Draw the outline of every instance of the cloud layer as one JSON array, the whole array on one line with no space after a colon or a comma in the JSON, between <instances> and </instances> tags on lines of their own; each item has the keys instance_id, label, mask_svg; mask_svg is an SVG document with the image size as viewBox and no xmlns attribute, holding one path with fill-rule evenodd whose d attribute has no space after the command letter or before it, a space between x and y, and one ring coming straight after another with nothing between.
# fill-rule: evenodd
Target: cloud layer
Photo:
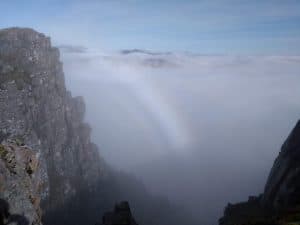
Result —
<instances>
[{"instance_id":1,"label":"cloud layer","mask_svg":"<svg viewBox=\"0 0 300 225\"><path fill-rule=\"evenodd\" d=\"M237 201L246 199L249 194L257 194L262 191L265 180L275 157L279 153L280 146L300 116L300 75L300 56L248 56L200 55L185 53L157 53L141 50L137 51L133 50L128 54L118 52L110 53L100 53L88 51L81 53L64 52L62 56L68 85L74 94L84 95L87 105L87 120L92 124L94 140L100 147L102 155L114 166L134 173L141 178L152 191L164 195L183 204L197 216L201 214L206 223L214 223L228 201Z\"/></svg>"},{"instance_id":2,"label":"cloud layer","mask_svg":"<svg viewBox=\"0 0 300 225\"><path fill-rule=\"evenodd\" d=\"M100 104L109 111L116 111L121 114L126 112L128 117L137 114L130 120L137 120L133 126L140 126L147 137L147 131L155 132L159 131L162 136L169 136L166 141L175 148L189 149L201 146L201 139L206 141L208 132L213 126L222 129L233 126L238 121L246 124L253 120L265 120L277 110L279 117L282 110L296 113L292 110L298 109L298 99L300 92L298 86L300 79L298 74L300 57L296 56L237 56L215 55L199 55L184 53L158 53L143 51L131 51L130 54L118 53L101 54L87 51L74 53L62 47L67 80L75 93L84 95L88 94L96 97L93 99L112 98L109 106L105 107L105 103L92 104L88 107L94 108ZM186 144L182 146L173 144L181 139ZM116 109L112 107L125 107ZM87 102L91 101L88 96ZM117 133L119 128L115 127ZM224 136L228 135L225 131Z\"/></svg>"}]
</instances>

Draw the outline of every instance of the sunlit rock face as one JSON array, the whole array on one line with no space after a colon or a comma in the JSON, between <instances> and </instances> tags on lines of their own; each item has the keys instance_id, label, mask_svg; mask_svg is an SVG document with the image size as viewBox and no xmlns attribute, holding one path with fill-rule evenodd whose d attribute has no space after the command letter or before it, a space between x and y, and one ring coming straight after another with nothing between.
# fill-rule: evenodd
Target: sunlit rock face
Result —
<instances>
[{"instance_id":1,"label":"sunlit rock face","mask_svg":"<svg viewBox=\"0 0 300 225\"><path fill-rule=\"evenodd\" d=\"M268 225L272 224L274 225L299 224L300 218L300 122L298 122L282 146L281 150L273 165L263 194L258 197L250 197L248 201L235 204L230 204L225 208L224 215L219 222L220 225L237 225L241 224L248 225L253 224Z\"/></svg>"},{"instance_id":2,"label":"sunlit rock face","mask_svg":"<svg viewBox=\"0 0 300 225\"><path fill-rule=\"evenodd\" d=\"M50 39L44 35L29 29L12 28L0 30L0 143L9 140L20 140L23 144L32 148L39 157L40 163L40 174L44 187L41 191L41 197L45 210L57 207L78 192L83 188L87 189L92 187L94 181L98 180L104 173L104 167L96 146L90 140L90 127L83 122L85 107L82 97L73 98L65 87L64 77L58 49L51 47Z\"/></svg>"}]
</instances>

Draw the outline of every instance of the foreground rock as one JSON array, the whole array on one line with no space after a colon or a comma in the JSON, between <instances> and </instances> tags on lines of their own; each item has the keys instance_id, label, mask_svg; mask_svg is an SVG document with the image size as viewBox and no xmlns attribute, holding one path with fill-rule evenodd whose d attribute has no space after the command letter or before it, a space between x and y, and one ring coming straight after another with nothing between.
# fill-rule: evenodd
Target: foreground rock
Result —
<instances>
[{"instance_id":1,"label":"foreground rock","mask_svg":"<svg viewBox=\"0 0 300 225\"><path fill-rule=\"evenodd\" d=\"M220 219L220 225L250 225L254 224L267 225L275 225L300 224L300 123L299 121L283 145L279 154L275 161L266 184L264 192L260 197L250 197L248 201L236 204L229 204L225 209L223 218Z\"/></svg>"},{"instance_id":2,"label":"foreground rock","mask_svg":"<svg viewBox=\"0 0 300 225\"><path fill-rule=\"evenodd\" d=\"M11 142L0 144L0 224L12 223L28 225L41 225L41 217L40 198L44 183L43 183L41 175L39 156L33 150L26 146L22 146L18 143L11 141Z\"/></svg>"},{"instance_id":3,"label":"foreground rock","mask_svg":"<svg viewBox=\"0 0 300 225\"><path fill-rule=\"evenodd\" d=\"M105 225L138 225L132 215L131 212L128 202L125 202L125 201L115 205L114 211L105 213L103 216L102 220L102 224Z\"/></svg>"}]
</instances>

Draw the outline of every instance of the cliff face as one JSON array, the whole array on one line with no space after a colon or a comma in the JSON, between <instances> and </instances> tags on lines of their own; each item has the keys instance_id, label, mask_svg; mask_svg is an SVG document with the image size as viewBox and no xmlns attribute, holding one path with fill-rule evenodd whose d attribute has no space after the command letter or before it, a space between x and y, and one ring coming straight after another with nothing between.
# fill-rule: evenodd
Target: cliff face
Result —
<instances>
[{"instance_id":1,"label":"cliff face","mask_svg":"<svg viewBox=\"0 0 300 225\"><path fill-rule=\"evenodd\" d=\"M0 31L0 143L9 140L21 143L32 148L35 153L39 158L41 186L40 194L45 210L57 208L81 190L92 188L94 183L104 176L105 167L96 147L90 140L90 127L83 121L85 106L82 97L73 98L65 87L64 76L62 68L62 64L59 60L59 50L52 47L49 38L30 29L11 28Z\"/></svg>"},{"instance_id":2,"label":"cliff face","mask_svg":"<svg viewBox=\"0 0 300 225\"><path fill-rule=\"evenodd\" d=\"M259 224L263 225L276 224L300 224L300 120L284 143L278 156L275 161L266 184L265 187L264 193L258 197L250 197L248 201L235 204L229 204L224 211L224 216L220 220L220 225Z\"/></svg>"}]
</instances>

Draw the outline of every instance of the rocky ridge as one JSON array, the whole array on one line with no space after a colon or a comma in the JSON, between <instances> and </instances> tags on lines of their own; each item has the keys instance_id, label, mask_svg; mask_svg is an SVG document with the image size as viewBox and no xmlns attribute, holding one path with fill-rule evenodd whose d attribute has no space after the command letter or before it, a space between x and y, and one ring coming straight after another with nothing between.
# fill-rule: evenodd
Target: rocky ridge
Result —
<instances>
[{"instance_id":1,"label":"rocky ridge","mask_svg":"<svg viewBox=\"0 0 300 225\"><path fill-rule=\"evenodd\" d=\"M282 146L279 154L275 161L268 178L265 188L264 193L259 196L249 197L249 201L235 204L230 204L225 208L224 215L219 222L220 225L253 225L257 224L262 225L291 225L300 224L300 122L299 120L295 127Z\"/></svg>"}]
</instances>

